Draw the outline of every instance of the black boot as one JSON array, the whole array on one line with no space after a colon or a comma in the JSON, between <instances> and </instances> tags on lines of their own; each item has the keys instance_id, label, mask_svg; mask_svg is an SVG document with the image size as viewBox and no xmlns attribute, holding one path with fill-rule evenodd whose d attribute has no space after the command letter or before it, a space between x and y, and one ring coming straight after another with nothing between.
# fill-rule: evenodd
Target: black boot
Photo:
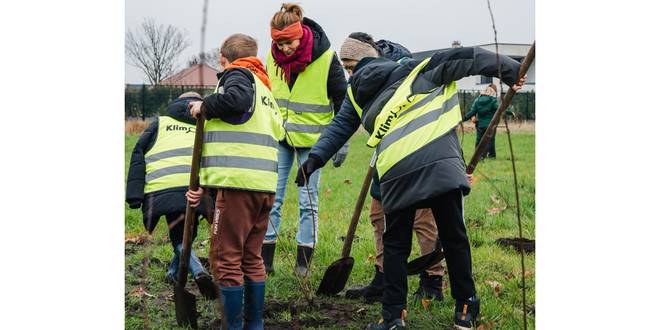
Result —
<instances>
[{"instance_id":1,"label":"black boot","mask_svg":"<svg viewBox=\"0 0 660 330\"><path fill-rule=\"evenodd\" d=\"M380 271L376 265L375 267L375 274L370 284L359 288L354 289L350 289L346 291L345 297L349 299L358 299L363 297L367 303L373 303L381 300L384 288L384 273Z\"/></svg>"},{"instance_id":2,"label":"black boot","mask_svg":"<svg viewBox=\"0 0 660 330\"><path fill-rule=\"evenodd\" d=\"M405 308L401 305L397 306L386 306L384 305L381 313L383 317L376 323L368 323L366 330L395 330L406 329L406 324L405 319L407 316L407 312ZM398 310L401 312L391 312L394 310Z\"/></svg>"},{"instance_id":3,"label":"black boot","mask_svg":"<svg viewBox=\"0 0 660 330\"><path fill-rule=\"evenodd\" d=\"M438 275L429 275L424 271L420 273L420 278L419 287L413 295L413 301L417 302L423 299L433 299L439 301L443 301L442 282L442 276Z\"/></svg>"},{"instance_id":4,"label":"black boot","mask_svg":"<svg viewBox=\"0 0 660 330\"><path fill-rule=\"evenodd\" d=\"M294 269L294 273L295 273L299 276L304 277L309 275L309 264L311 260L314 249L310 247L302 246L299 245L297 248L297 254L296 265Z\"/></svg>"},{"instance_id":5,"label":"black boot","mask_svg":"<svg viewBox=\"0 0 660 330\"><path fill-rule=\"evenodd\" d=\"M473 329L476 325L477 319L479 314L480 304L479 300L476 295L466 300L457 300L455 307L454 323L455 329L466 330Z\"/></svg>"},{"instance_id":6,"label":"black boot","mask_svg":"<svg viewBox=\"0 0 660 330\"><path fill-rule=\"evenodd\" d=\"M274 268L273 263L275 250L276 246L275 242L270 242L268 243L263 243L262 246L261 250L261 254L264 264L266 273L269 274L273 274L274 272Z\"/></svg>"}]
</instances>

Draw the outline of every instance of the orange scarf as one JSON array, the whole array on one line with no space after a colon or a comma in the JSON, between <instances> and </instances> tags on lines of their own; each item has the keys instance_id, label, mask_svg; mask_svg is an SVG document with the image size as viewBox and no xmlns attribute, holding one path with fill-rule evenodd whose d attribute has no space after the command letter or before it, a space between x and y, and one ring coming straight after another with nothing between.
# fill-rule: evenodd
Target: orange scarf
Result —
<instances>
[{"instance_id":1,"label":"orange scarf","mask_svg":"<svg viewBox=\"0 0 660 330\"><path fill-rule=\"evenodd\" d=\"M239 58L224 68L225 70L229 70L235 68L244 68L249 70L257 76L264 84L270 90L272 90L270 82L264 66L259 58L251 56L249 57Z\"/></svg>"}]
</instances>

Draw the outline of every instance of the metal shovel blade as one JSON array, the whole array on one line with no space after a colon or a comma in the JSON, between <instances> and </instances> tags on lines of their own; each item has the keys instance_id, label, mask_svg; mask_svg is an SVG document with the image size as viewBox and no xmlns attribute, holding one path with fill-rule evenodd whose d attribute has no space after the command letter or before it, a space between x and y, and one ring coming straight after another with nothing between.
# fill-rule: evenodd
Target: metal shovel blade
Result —
<instances>
[{"instance_id":1,"label":"metal shovel blade","mask_svg":"<svg viewBox=\"0 0 660 330\"><path fill-rule=\"evenodd\" d=\"M440 262L444 257L444 253L440 250L437 249L425 255L419 257L411 261L407 265L407 275L416 275L420 273L430 267Z\"/></svg>"},{"instance_id":2,"label":"metal shovel blade","mask_svg":"<svg viewBox=\"0 0 660 330\"><path fill-rule=\"evenodd\" d=\"M196 299L195 295L187 291L184 286L175 285L174 295L176 316L177 324L180 326L189 326L194 329L197 329L197 320L198 314L196 308Z\"/></svg>"},{"instance_id":3,"label":"metal shovel blade","mask_svg":"<svg viewBox=\"0 0 660 330\"><path fill-rule=\"evenodd\" d=\"M344 289L352 270L354 264L354 260L351 256L339 259L332 263L326 270L316 293L318 295L336 295Z\"/></svg>"}]
</instances>

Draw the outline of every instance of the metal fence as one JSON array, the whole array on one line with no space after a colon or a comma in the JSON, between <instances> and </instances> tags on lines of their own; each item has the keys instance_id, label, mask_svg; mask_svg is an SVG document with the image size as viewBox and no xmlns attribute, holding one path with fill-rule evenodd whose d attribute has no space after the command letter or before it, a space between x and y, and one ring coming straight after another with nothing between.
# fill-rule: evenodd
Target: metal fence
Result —
<instances>
[{"instance_id":1,"label":"metal fence","mask_svg":"<svg viewBox=\"0 0 660 330\"><path fill-rule=\"evenodd\" d=\"M214 91L214 86L164 86L142 85L126 85L125 94L125 118L139 118L143 119L154 116L165 114L168 104L175 99L181 94L188 91L194 91L200 93L203 97L210 94ZM535 120L535 91L529 92L520 92L515 95L512 101L511 110L516 113L518 119L523 120ZM479 94L479 91L463 90L459 90L459 101L464 114L470 107Z\"/></svg>"},{"instance_id":2,"label":"metal fence","mask_svg":"<svg viewBox=\"0 0 660 330\"><path fill-rule=\"evenodd\" d=\"M515 113L518 120L535 120L535 91L525 91L516 93L513 98L511 104L511 111ZM479 96L480 91L466 90L459 90L459 102L464 115L470 108L475 99Z\"/></svg>"}]
</instances>

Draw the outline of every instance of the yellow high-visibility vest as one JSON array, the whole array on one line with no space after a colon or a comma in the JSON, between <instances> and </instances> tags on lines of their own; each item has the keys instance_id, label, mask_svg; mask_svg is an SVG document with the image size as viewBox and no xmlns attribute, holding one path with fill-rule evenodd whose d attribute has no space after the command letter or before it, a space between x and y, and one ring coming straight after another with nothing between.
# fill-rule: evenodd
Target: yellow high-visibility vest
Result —
<instances>
[{"instance_id":1,"label":"yellow high-visibility vest","mask_svg":"<svg viewBox=\"0 0 660 330\"><path fill-rule=\"evenodd\" d=\"M228 188L275 193L277 184L278 141L284 138L283 122L275 99L268 88L253 73L255 94L253 113L248 121L242 124L231 124L219 119L213 119L205 121L204 134L204 143L202 149L202 157L200 167L200 185L205 187ZM220 86L216 87L216 94Z\"/></svg>"},{"instance_id":2,"label":"yellow high-visibility vest","mask_svg":"<svg viewBox=\"0 0 660 330\"><path fill-rule=\"evenodd\" d=\"M431 58L427 58L413 69L385 104L375 120L372 133L367 143L369 147L376 147L377 156L376 169L382 178L392 167L415 151L449 132L461 122L461 114L456 83L452 82L423 93L413 94L411 88L413 82L419 73L428 63ZM362 118L364 112L355 101L351 86L349 86L347 93L359 117Z\"/></svg>"},{"instance_id":3,"label":"yellow high-visibility vest","mask_svg":"<svg viewBox=\"0 0 660 330\"><path fill-rule=\"evenodd\" d=\"M156 139L151 149L145 154L146 172L146 181L144 192L149 193L166 189L178 187L185 187L189 185L192 156L192 149L194 141L195 129L195 125L190 124L179 121L168 116L160 116L158 119L158 130Z\"/></svg>"},{"instance_id":4,"label":"yellow high-visibility vest","mask_svg":"<svg viewBox=\"0 0 660 330\"><path fill-rule=\"evenodd\" d=\"M332 102L327 93L327 85L330 66L335 52L328 49L318 58L309 64L297 77L292 89L288 86L274 60L271 52L269 52L267 70L272 86L272 92L276 100L284 120L287 133L287 144L298 147L311 147L318 139L321 133L334 117L334 110Z\"/></svg>"}]
</instances>

